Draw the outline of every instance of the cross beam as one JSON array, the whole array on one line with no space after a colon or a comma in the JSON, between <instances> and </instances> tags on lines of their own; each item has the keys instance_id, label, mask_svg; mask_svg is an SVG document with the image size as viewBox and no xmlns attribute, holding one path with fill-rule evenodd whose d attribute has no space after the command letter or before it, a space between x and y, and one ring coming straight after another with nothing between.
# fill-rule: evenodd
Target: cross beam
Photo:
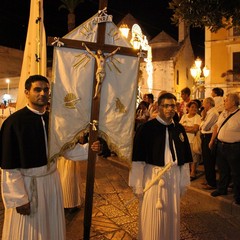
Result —
<instances>
[{"instance_id":1,"label":"cross beam","mask_svg":"<svg viewBox=\"0 0 240 240\"><path fill-rule=\"evenodd\" d=\"M88 42L76 40L69 39L63 38L59 38L59 41L64 43L64 47L63 45L62 47L70 48L79 49L85 50L85 47L82 46L82 43L85 43L92 51L96 51L99 49L103 50L105 52L111 52L116 49L116 46L112 45L104 44L96 42L97 43L92 42ZM121 47L117 54L129 56L137 56L137 55L139 52L140 51L133 48ZM56 41L55 40L54 37L48 37L47 42L48 45L50 46L52 42Z\"/></svg>"}]
</instances>

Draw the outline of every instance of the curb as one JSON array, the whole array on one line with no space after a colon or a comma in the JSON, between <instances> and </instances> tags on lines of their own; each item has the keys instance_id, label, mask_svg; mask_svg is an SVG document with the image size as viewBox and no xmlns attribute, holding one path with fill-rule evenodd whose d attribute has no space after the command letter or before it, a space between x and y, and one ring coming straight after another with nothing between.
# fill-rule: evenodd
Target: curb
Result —
<instances>
[{"instance_id":1,"label":"curb","mask_svg":"<svg viewBox=\"0 0 240 240\"><path fill-rule=\"evenodd\" d=\"M212 192L202 190L193 186L189 186L188 190L188 194L190 194L194 196L200 204L202 204L206 205L207 208L213 209L226 213L230 215L240 217L240 206L236 204L235 204L233 199L232 194L231 194L224 196L213 197L209 194Z\"/></svg>"}]
</instances>

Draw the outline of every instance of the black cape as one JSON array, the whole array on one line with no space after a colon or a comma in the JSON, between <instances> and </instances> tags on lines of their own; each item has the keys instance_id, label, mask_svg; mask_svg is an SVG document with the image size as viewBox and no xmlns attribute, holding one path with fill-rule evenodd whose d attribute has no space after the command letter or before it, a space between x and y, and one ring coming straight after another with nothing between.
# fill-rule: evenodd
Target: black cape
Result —
<instances>
[{"instance_id":1,"label":"black cape","mask_svg":"<svg viewBox=\"0 0 240 240\"><path fill-rule=\"evenodd\" d=\"M7 118L4 122L2 126L0 134L1 169L27 168L31 168L43 166L47 164L46 148L45 145L44 130L42 121L41 116L43 116L44 122L45 120L46 133L48 133L48 124L49 116L47 112L43 115L39 115L31 111L26 107L16 112Z\"/></svg>"},{"instance_id":2,"label":"black cape","mask_svg":"<svg viewBox=\"0 0 240 240\"><path fill-rule=\"evenodd\" d=\"M165 166L164 156L165 148L166 126L158 121L156 118L147 122L138 128L134 138L133 151L133 156L132 161L142 161L152 165L161 166ZM175 123L171 129L174 142L176 150L178 165L182 165L185 163L192 162L192 156L190 147L189 142L184 128L180 123Z\"/></svg>"}]
</instances>

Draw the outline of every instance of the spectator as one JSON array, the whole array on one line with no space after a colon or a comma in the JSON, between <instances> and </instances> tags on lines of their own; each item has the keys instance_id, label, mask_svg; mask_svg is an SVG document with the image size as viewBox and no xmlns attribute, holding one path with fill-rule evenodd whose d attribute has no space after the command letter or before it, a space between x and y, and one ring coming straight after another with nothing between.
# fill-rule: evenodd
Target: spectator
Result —
<instances>
[{"instance_id":1,"label":"spectator","mask_svg":"<svg viewBox=\"0 0 240 240\"><path fill-rule=\"evenodd\" d=\"M217 109L213 106L215 106L214 99L210 97L203 99L203 103L202 120L200 125L201 139L202 151L202 155L204 167L206 182L207 183L202 183L206 186L202 187L207 190L215 189L216 187L216 172L215 167L216 163L215 159L212 155L211 149L209 147L209 143L211 139L214 126L216 124L219 115Z\"/></svg>"},{"instance_id":2,"label":"spectator","mask_svg":"<svg viewBox=\"0 0 240 240\"><path fill-rule=\"evenodd\" d=\"M213 147L215 137L217 139L217 143L216 162L218 167L219 173L219 180L217 190L211 193L212 196L215 197L222 195L226 195L228 187L232 176L234 198L236 204L240 205L240 163L239 159L240 153L240 114L239 107L240 101L238 93L231 93L226 96L224 105L225 109L219 117L215 127L213 133L209 146L211 148Z\"/></svg>"},{"instance_id":3,"label":"spectator","mask_svg":"<svg viewBox=\"0 0 240 240\"><path fill-rule=\"evenodd\" d=\"M187 105L190 101L191 100L190 98L191 92L190 88L187 87L181 90L181 97L183 101L180 104L179 110L180 110L178 114L180 118L180 120L182 116L188 112Z\"/></svg>"},{"instance_id":4,"label":"spectator","mask_svg":"<svg viewBox=\"0 0 240 240\"><path fill-rule=\"evenodd\" d=\"M219 114L224 110L224 99L223 94L224 96L224 90L220 88L214 88L213 87L212 92L211 94L213 98L215 103L215 107L217 110Z\"/></svg>"},{"instance_id":5,"label":"spectator","mask_svg":"<svg viewBox=\"0 0 240 240\"><path fill-rule=\"evenodd\" d=\"M148 120L150 116L148 109L148 105L149 105L147 102L143 101L141 101L138 108L136 115L135 123L136 129L142 124L148 121Z\"/></svg>"},{"instance_id":6,"label":"spectator","mask_svg":"<svg viewBox=\"0 0 240 240\"><path fill-rule=\"evenodd\" d=\"M147 94L147 101L149 104L148 109L150 116L154 110L153 109L154 97L152 93L148 93L150 94Z\"/></svg>"},{"instance_id":7,"label":"spectator","mask_svg":"<svg viewBox=\"0 0 240 240\"><path fill-rule=\"evenodd\" d=\"M197 113L198 111L198 106L197 102L193 101L190 101L187 106L189 110L187 114L184 114L180 120L180 122L184 127L185 130L187 134L188 139L190 144L193 160L192 164L191 162L190 165L190 177L191 181L196 179L196 174L198 163L199 165L201 155L198 154L193 151L193 141L195 134L199 131L199 127L201 122L201 118L199 114Z\"/></svg>"}]
</instances>

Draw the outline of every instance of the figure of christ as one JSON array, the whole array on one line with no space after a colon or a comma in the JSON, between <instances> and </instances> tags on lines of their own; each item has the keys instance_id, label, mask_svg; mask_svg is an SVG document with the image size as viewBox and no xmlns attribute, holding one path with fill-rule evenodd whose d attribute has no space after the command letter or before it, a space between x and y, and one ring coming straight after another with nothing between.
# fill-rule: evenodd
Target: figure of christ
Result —
<instances>
[{"instance_id":1,"label":"figure of christ","mask_svg":"<svg viewBox=\"0 0 240 240\"><path fill-rule=\"evenodd\" d=\"M86 50L90 55L96 59L97 66L96 75L96 79L97 83L96 84L94 98L96 98L100 91L101 87L101 86L106 75L105 66L106 64L106 60L112 56L119 50L120 50L120 47L119 47L112 52L106 55L103 54L102 50L98 49L95 55L88 47L87 47L85 43L82 43L82 44L86 49Z\"/></svg>"}]
</instances>

